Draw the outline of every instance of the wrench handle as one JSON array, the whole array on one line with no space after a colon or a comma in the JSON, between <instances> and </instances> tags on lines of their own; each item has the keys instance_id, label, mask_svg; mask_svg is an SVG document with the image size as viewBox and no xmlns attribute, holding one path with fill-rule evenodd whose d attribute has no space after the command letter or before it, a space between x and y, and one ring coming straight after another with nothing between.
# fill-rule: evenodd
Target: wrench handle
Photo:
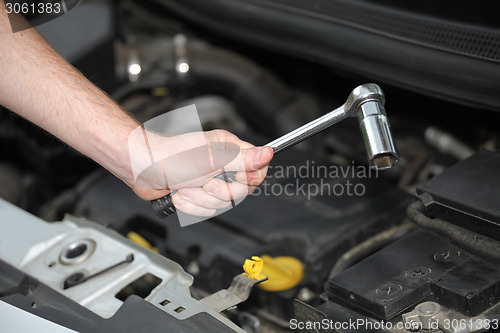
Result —
<instances>
[{"instance_id":1,"label":"wrench handle","mask_svg":"<svg viewBox=\"0 0 500 333\"><path fill-rule=\"evenodd\" d=\"M151 201L152 207L153 209L159 217L164 218L175 213L176 209L172 202L172 195L178 191L175 191L161 198L156 199ZM231 183L236 181L236 171L230 171L228 172L224 172L214 177L214 178L222 180L227 183Z\"/></svg>"}]
</instances>

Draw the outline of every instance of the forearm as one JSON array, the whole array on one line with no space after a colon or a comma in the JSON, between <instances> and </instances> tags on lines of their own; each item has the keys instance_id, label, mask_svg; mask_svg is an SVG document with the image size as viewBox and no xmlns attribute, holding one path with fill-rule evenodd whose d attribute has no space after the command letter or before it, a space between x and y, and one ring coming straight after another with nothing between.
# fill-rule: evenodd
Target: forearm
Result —
<instances>
[{"instance_id":1,"label":"forearm","mask_svg":"<svg viewBox=\"0 0 500 333\"><path fill-rule=\"evenodd\" d=\"M2 0L0 0L0 90L0 104L14 111L25 118L43 128L102 165L116 175L128 182L131 178L127 142L128 135L138 124L104 93L89 81L68 63L32 28L13 34Z\"/></svg>"},{"instance_id":2,"label":"forearm","mask_svg":"<svg viewBox=\"0 0 500 333\"><path fill-rule=\"evenodd\" d=\"M237 175L237 181L230 184L220 181L210 180L215 164L214 150L210 148L207 155L193 157L182 160L183 153L200 146L199 133L173 137L163 137L149 133L145 141L143 133L139 131L138 142L132 142L132 155L129 151L128 137L139 124L106 95L67 62L32 28L13 34L3 1L0 0L0 104L8 108L41 127L97 162L124 181L143 199L150 200L165 196L171 191L167 181L182 179L182 187L173 200L175 205L188 214L208 216L215 213L215 209L227 207L234 198L240 198L252 192L255 186L264 180L268 164L274 154L270 147L258 149L225 131L204 132L203 143L223 143L220 150L215 150L220 161L228 161L222 155L234 156L224 143L233 143L241 152L242 159L237 163L230 157L229 171L240 171ZM141 172L137 182L134 177L130 160L131 154L135 164L150 164ZM156 156L165 156L158 161L151 161L150 154L155 149L160 152ZM209 165L209 170L199 167ZM23 23L23 17L18 17L19 22Z\"/></svg>"}]
</instances>

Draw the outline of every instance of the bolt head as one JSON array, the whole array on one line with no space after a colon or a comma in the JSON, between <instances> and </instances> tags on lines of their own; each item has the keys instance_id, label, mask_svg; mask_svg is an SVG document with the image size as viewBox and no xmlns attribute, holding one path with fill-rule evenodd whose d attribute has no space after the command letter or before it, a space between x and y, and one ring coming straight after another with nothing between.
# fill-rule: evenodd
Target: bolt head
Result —
<instances>
[{"instance_id":1,"label":"bolt head","mask_svg":"<svg viewBox=\"0 0 500 333\"><path fill-rule=\"evenodd\" d=\"M402 291L402 286L399 284L390 282L388 283L383 284L376 289L376 294L383 298L387 299L392 297L398 294Z\"/></svg>"},{"instance_id":2,"label":"bolt head","mask_svg":"<svg viewBox=\"0 0 500 333\"><path fill-rule=\"evenodd\" d=\"M409 278L413 278L417 279L422 278L429 275L432 272L431 269L425 266L417 266L410 269L409 269L405 272L405 276Z\"/></svg>"},{"instance_id":3,"label":"bolt head","mask_svg":"<svg viewBox=\"0 0 500 333\"><path fill-rule=\"evenodd\" d=\"M436 314L440 312L441 311L441 307L438 303L434 302L425 302L418 305L416 310L420 313L427 316L431 316Z\"/></svg>"},{"instance_id":4,"label":"bolt head","mask_svg":"<svg viewBox=\"0 0 500 333\"><path fill-rule=\"evenodd\" d=\"M458 258L461 254L461 252L454 250L442 250L444 251L439 251L434 254L434 260L438 261L439 262L452 262Z\"/></svg>"},{"instance_id":5,"label":"bolt head","mask_svg":"<svg viewBox=\"0 0 500 333\"><path fill-rule=\"evenodd\" d=\"M229 298L230 297L230 293L226 290L220 290L217 294L217 298L220 300L225 300Z\"/></svg>"}]
</instances>

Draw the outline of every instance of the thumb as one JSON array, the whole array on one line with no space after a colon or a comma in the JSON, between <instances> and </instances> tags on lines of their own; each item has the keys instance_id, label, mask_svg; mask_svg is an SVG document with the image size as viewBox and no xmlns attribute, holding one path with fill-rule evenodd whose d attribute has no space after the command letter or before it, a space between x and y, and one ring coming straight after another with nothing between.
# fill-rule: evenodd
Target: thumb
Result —
<instances>
[{"instance_id":1,"label":"thumb","mask_svg":"<svg viewBox=\"0 0 500 333\"><path fill-rule=\"evenodd\" d=\"M259 170L269 164L272 159L274 155L272 148L268 147L253 147L255 148L246 149L242 150L242 157L241 161L236 160L228 164L225 171L242 171L249 172Z\"/></svg>"}]
</instances>

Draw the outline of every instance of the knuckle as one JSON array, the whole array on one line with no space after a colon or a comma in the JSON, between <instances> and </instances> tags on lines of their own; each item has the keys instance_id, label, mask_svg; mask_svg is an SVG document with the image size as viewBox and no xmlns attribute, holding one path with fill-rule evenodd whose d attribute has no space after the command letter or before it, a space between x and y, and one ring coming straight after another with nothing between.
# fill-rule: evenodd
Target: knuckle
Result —
<instances>
[{"instance_id":1,"label":"knuckle","mask_svg":"<svg viewBox=\"0 0 500 333\"><path fill-rule=\"evenodd\" d=\"M211 131L210 132L210 133L221 140L223 140L232 136L234 135L232 134L226 130L220 129L216 129Z\"/></svg>"}]
</instances>

